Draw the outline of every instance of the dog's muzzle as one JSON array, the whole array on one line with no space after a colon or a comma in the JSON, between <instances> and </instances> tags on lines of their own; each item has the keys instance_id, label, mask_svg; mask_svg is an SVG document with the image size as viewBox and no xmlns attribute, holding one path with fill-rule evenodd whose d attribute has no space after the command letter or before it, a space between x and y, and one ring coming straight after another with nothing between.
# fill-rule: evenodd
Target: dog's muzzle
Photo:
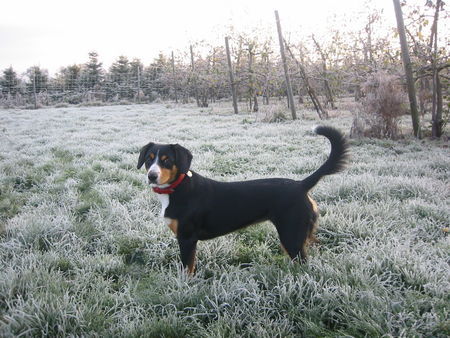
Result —
<instances>
[{"instance_id":1,"label":"dog's muzzle","mask_svg":"<svg viewBox=\"0 0 450 338\"><path fill-rule=\"evenodd\" d=\"M158 179L158 174L159 173L155 172L150 171L148 174L148 180L150 184L156 184Z\"/></svg>"}]
</instances>

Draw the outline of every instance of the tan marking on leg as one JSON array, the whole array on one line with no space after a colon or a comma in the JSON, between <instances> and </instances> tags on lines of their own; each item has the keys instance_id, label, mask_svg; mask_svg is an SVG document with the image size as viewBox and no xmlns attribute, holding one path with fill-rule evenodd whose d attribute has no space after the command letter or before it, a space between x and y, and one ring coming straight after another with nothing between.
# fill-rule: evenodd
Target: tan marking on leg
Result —
<instances>
[{"instance_id":1,"label":"tan marking on leg","mask_svg":"<svg viewBox=\"0 0 450 338\"><path fill-rule=\"evenodd\" d=\"M307 196L312 206L313 211L317 214L318 214L319 210L318 212L318 207L316 202L312 199L310 195L308 194Z\"/></svg>"},{"instance_id":2,"label":"tan marking on leg","mask_svg":"<svg viewBox=\"0 0 450 338\"><path fill-rule=\"evenodd\" d=\"M318 224L317 219L319 216L319 210L316 202L311 198L309 194L307 196L311 204L313 211L316 215L315 221L310 230L308 236L308 243L309 245L318 244L319 242L315 235L316 229Z\"/></svg>"},{"instance_id":3,"label":"tan marking on leg","mask_svg":"<svg viewBox=\"0 0 450 338\"><path fill-rule=\"evenodd\" d=\"M315 235L315 234L316 233L312 232L309 237L308 239L309 243L309 245L315 245L320 243L320 242Z\"/></svg>"},{"instance_id":4,"label":"tan marking on leg","mask_svg":"<svg viewBox=\"0 0 450 338\"><path fill-rule=\"evenodd\" d=\"M176 219L169 219L168 226L172 231L175 235L177 235L178 229L178 220Z\"/></svg>"},{"instance_id":5,"label":"tan marking on leg","mask_svg":"<svg viewBox=\"0 0 450 338\"><path fill-rule=\"evenodd\" d=\"M192 260L191 261L188 265L188 271L189 275L193 275L195 271L195 253L196 253L194 249Z\"/></svg>"}]
</instances>

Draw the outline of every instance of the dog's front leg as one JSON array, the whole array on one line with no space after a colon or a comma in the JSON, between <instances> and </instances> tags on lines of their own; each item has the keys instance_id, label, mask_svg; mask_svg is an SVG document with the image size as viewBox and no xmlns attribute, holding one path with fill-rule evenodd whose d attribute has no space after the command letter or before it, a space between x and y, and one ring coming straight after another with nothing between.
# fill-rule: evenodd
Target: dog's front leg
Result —
<instances>
[{"instance_id":1,"label":"dog's front leg","mask_svg":"<svg viewBox=\"0 0 450 338\"><path fill-rule=\"evenodd\" d=\"M187 268L189 274L193 276L195 269L195 255L197 242L198 240L191 236L192 237L179 236L177 237L180 250L181 259L183 268Z\"/></svg>"}]
</instances>

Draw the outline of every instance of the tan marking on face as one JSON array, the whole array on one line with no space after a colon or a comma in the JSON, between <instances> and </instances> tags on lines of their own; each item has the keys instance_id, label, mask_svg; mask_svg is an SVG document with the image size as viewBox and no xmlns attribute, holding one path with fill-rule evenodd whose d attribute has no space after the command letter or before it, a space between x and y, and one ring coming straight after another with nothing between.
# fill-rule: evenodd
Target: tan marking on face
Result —
<instances>
[{"instance_id":1,"label":"tan marking on face","mask_svg":"<svg viewBox=\"0 0 450 338\"><path fill-rule=\"evenodd\" d=\"M163 161L167 159L169 157L167 155L163 155L162 157L161 155L161 161Z\"/></svg>"},{"instance_id":2,"label":"tan marking on face","mask_svg":"<svg viewBox=\"0 0 450 338\"><path fill-rule=\"evenodd\" d=\"M174 165L171 169L163 168L161 168L161 172L159 182L160 185L170 183L174 181L176 176L178 172L178 168Z\"/></svg>"},{"instance_id":3,"label":"tan marking on face","mask_svg":"<svg viewBox=\"0 0 450 338\"><path fill-rule=\"evenodd\" d=\"M151 160L154 160L155 156L154 152L153 154L152 152L149 156Z\"/></svg>"},{"instance_id":4,"label":"tan marking on face","mask_svg":"<svg viewBox=\"0 0 450 338\"><path fill-rule=\"evenodd\" d=\"M178 229L178 220L176 219L170 219L170 223L169 221L168 226L172 231L175 235L177 235Z\"/></svg>"}]
</instances>

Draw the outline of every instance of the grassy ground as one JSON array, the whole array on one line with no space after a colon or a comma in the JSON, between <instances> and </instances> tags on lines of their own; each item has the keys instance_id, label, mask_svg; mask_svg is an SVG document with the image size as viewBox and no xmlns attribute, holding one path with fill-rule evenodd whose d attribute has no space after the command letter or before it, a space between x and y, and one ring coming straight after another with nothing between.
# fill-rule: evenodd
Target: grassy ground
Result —
<instances>
[{"instance_id":1,"label":"grassy ground","mask_svg":"<svg viewBox=\"0 0 450 338\"><path fill-rule=\"evenodd\" d=\"M225 181L267 177L287 177L301 179L317 168L327 156L330 147L325 139L311 134L309 129L318 122L310 111L303 120L272 123L262 122L265 114L232 116L230 107L199 110L193 107L154 105L0 111L0 336L109 336L226 337L233 336L264 337L287 336L446 336L450 335L449 303L449 241L447 231L450 217L449 196L450 156L445 144L408 138L398 141L364 139L351 141L351 165L344 173L324 178L312 192L322 211L318 236L322 244L311 249L309 264L302 266L289 262L282 253L275 231L269 222L217 239L198 243L198 274L191 279L180 271L176 240L158 217L160 204L145 183L144 174L135 169L139 148L149 141L181 143L194 153L193 169L202 174ZM352 118L343 116L326 122L348 132Z\"/></svg>"}]
</instances>

